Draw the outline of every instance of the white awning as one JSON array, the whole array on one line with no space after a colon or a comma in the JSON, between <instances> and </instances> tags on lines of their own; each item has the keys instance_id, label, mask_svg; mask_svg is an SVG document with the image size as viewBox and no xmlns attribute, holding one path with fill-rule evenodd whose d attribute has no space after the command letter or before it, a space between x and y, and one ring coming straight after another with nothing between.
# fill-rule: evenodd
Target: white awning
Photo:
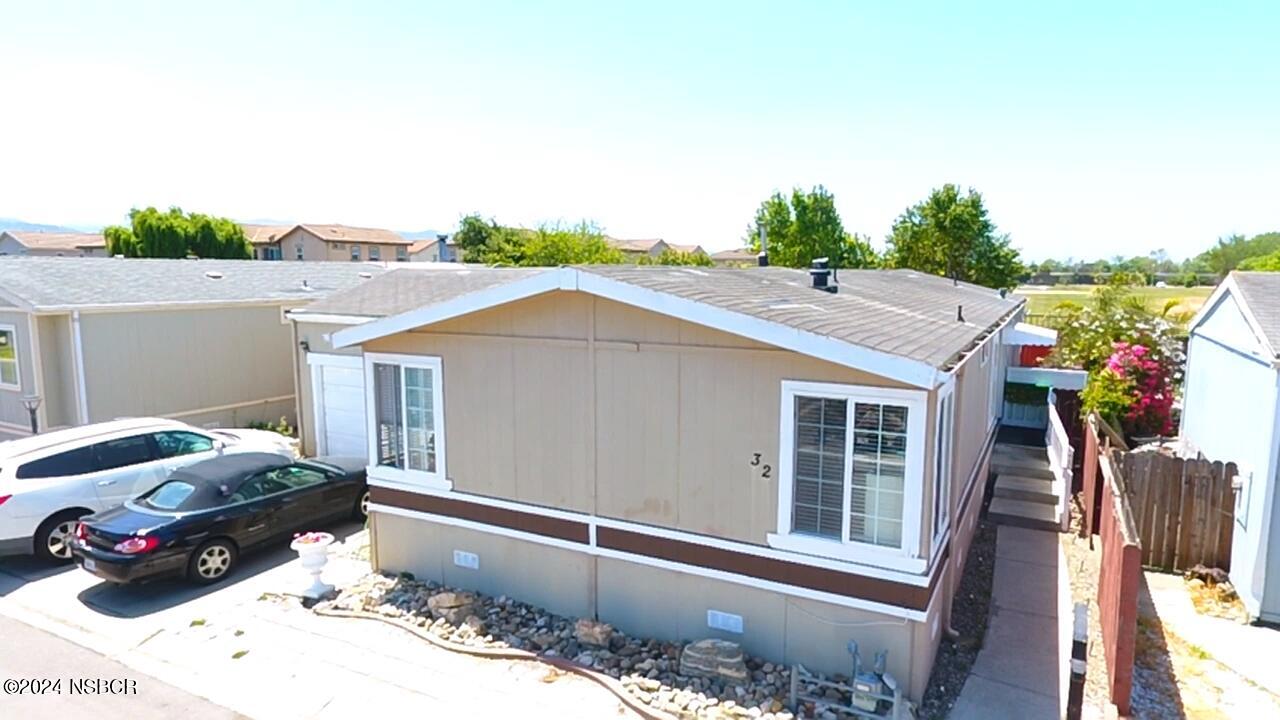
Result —
<instances>
[{"instance_id":1,"label":"white awning","mask_svg":"<svg viewBox=\"0 0 1280 720\"><path fill-rule=\"evenodd\" d=\"M1053 329L1022 322L1018 322L1012 329L1005 332L1003 341L1005 345L1034 346L1056 346L1057 332Z\"/></svg>"}]
</instances>

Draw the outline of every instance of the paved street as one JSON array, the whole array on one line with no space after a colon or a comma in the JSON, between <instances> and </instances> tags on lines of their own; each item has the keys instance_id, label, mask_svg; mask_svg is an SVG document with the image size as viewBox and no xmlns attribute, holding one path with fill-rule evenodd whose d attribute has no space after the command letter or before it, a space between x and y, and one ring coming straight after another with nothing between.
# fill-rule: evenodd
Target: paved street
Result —
<instances>
[{"instance_id":1,"label":"paved street","mask_svg":"<svg viewBox=\"0 0 1280 720\"><path fill-rule=\"evenodd\" d=\"M0 717L34 720L61 720L69 716L93 717L97 720L164 720L181 716L185 720L227 720L243 717L234 712L160 681L47 632L32 628L20 622L0 616L0 644L5 650L0 656L0 681L27 679L60 681L59 692L16 694L8 686L0 696ZM72 694L71 679L132 680L130 685L115 682L115 689L129 689L129 694Z\"/></svg>"},{"instance_id":2,"label":"paved street","mask_svg":"<svg viewBox=\"0 0 1280 720\"><path fill-rule=\"evenodd\" d=\"M396 628L363 620L324 618L311 613L283 594L301 589L308 581L294 554L285 545L248 559L228 581L204 589L176 580L120 587L103 583L77 567L46 567L26 558L0 559L0 617L17 630L104 664L82 673L115 677L114 669L126 666L138 681L138 696L159 714L149 716L122 703L123 718L184 716L184 720L241 716L271 720L323 720L395 713L426 717L633 718L610 693L581 678L550 673L537 662L487 660L438 649ZM0 702L0 717L45 717L39 714L106 707L93 697L65 704L52 698L27 698L16 716ZM369 564L336 549L325 579L342 585L367 573ZM68 662L49 652L41 677L78 676L77 661ZM0 675L14 677L11 665L26 656L9 649L26 646L23 640L0 634L8 665L0 665ZM348 524L331 529L340 540L364 541L361 525ZM185 702L196 703L195 711L187 712ZM12 624L15 619L38 630Z\"/></svg>"}]
</instances>

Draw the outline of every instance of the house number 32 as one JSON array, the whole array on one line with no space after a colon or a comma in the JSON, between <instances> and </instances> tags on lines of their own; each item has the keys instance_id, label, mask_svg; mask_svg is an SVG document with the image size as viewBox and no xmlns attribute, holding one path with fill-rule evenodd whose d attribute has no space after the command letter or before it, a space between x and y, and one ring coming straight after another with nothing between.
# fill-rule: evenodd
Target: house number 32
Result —
<instances>
[{"instance_id":1,"label":"house number 32","mask_svg":"<svg viewBox=\"0 0 1280 720\"><path fill-rule=\"evenodd\" d=\"M761 453L754 453L750 465L753 467L761 467L761 478L771 478L771 465L762 463L761 458Z\"/></svg>"}]
</instances>

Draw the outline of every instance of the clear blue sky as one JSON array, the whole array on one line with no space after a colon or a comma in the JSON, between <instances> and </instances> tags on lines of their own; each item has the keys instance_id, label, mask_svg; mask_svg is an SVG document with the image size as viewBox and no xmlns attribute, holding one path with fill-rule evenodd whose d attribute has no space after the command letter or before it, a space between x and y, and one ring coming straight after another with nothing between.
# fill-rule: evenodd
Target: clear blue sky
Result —
<instances>
[{"instance_id":1,"label":"clear blue sky","mask_svg":"<svg viewBox=\"0 0 1280 720\"><path fill-rule=\"evenodd\" d=\"M590 218L619 237L662 237L718 249L737 245L759 202L774 190L822 183L835 193L846 227L882 241L897 213L946 181L982 190L995 221L1030 258L1132 254L1163 248L1176 258L1199 251L1220 235L1280 229L1280 3L1199 3L581 2L318 3L38 2L0 0L0 216L75 225L118 222L132 205L169 205L236 217L445 229L473 210L512 224Z\"/></svg>"}]
</instances>

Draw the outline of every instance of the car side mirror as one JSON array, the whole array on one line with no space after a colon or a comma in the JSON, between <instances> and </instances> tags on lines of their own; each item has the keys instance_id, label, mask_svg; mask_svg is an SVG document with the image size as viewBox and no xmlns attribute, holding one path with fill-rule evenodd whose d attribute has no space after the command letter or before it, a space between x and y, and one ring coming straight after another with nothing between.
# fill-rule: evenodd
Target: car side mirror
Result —
<instances>
[{"instance_id":1,"label":"car side mirror","mask_svg":"<svg viewBox=\"0 0 1280 720\"><path fill-rule=\"evenodd\" d=\"M213 450L220 452L226 447L226 443L219 439L213 439Z\"/></svg>"}]
</instances>

